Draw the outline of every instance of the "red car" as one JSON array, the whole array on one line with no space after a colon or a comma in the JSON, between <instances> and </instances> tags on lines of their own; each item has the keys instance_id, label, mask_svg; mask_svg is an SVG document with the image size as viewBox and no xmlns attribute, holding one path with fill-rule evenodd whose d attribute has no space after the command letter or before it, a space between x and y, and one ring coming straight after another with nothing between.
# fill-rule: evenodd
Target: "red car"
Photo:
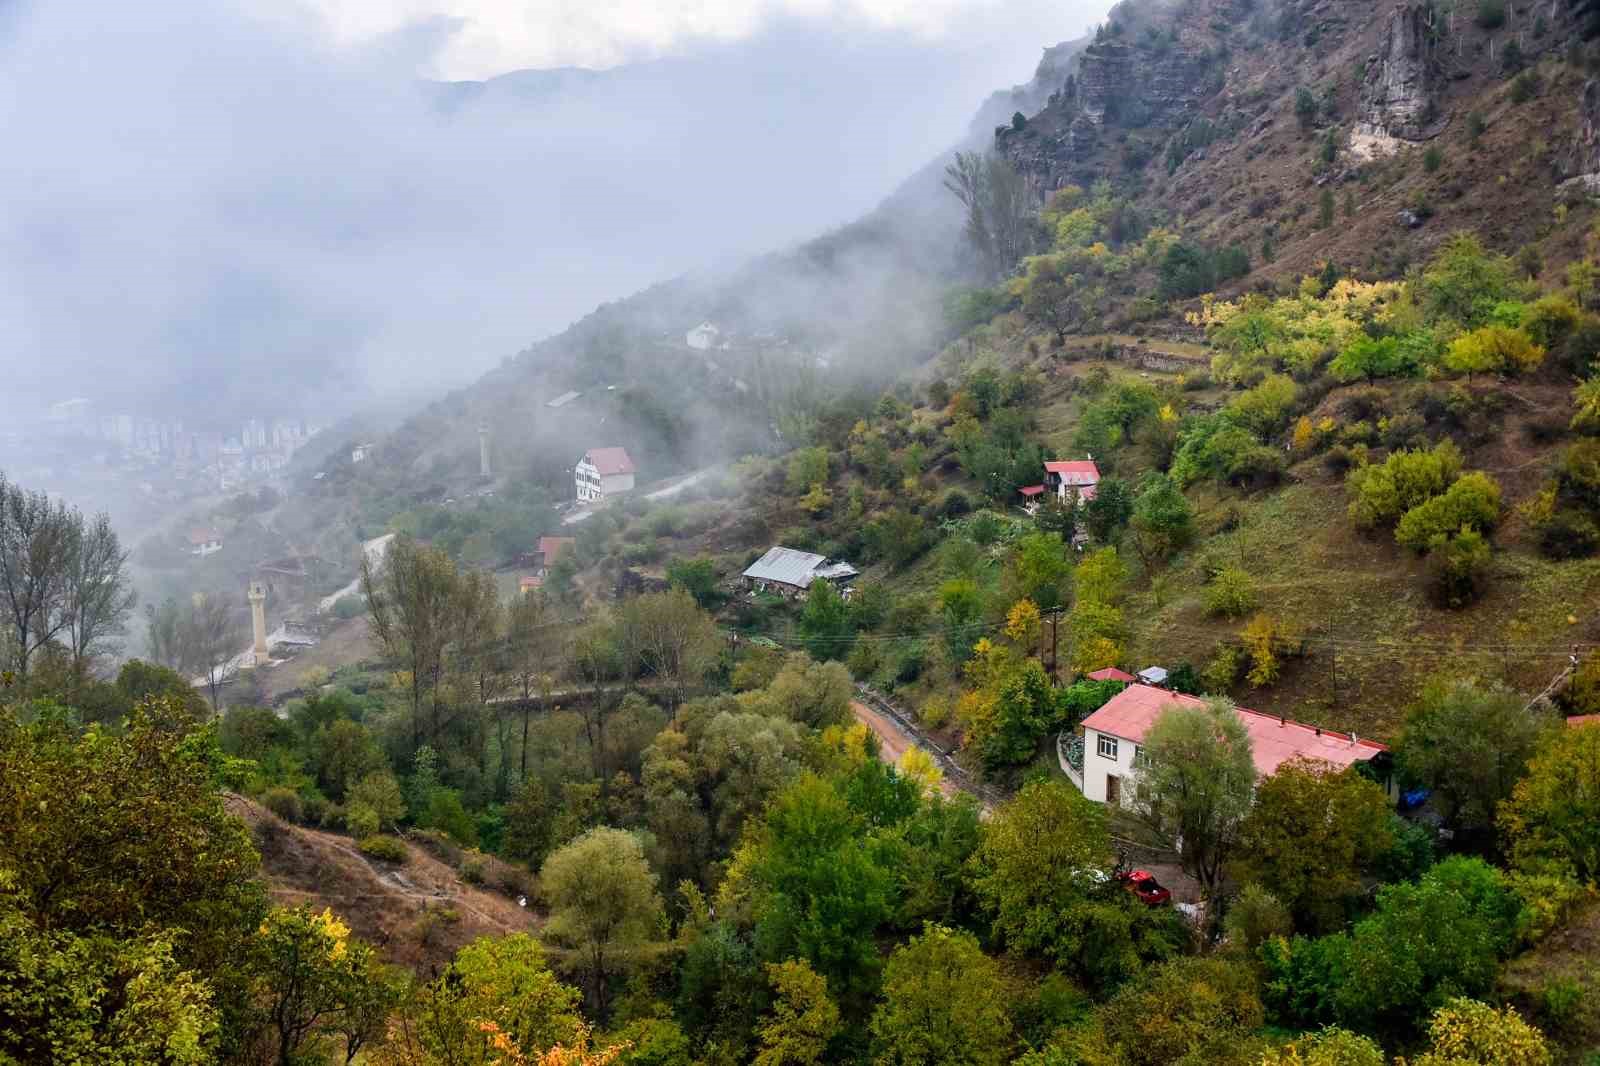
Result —
<instances>
[{"instance_id":1,"label":"red car","mask_svg":"<svg viewBox=\"0 0 1600 1066\"><path fill-rule=\"evenodd\" d=\"M1145 904L1152 907L1164 905L1170 902L1171 896L1170 890L1160 884L1150 872L1140 869L1136 869L1130 872L1120 872L1117 876L1124 888Z\"/></svg>"}]
</instances>

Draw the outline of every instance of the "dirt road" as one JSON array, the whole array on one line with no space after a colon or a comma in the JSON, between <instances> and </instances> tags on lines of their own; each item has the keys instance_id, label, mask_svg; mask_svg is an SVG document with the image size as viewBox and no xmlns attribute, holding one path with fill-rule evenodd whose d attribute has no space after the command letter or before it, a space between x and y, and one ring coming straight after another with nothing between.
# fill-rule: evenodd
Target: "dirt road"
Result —
<instances>
[{"instance_id":1,"label":"dirt road","mask_svg":"<svg viewBox=\"0 0 1600 1066\"><path fill-rule=\"evenodd\" d=\"M852 709L856 719L866 725L878 737L880 748L880 756L884 761L897 764L907 750L917 745L914 740L890 717L859 701L852 701ZM948 796L955 796L962 789L947 776L941 779L940 788Z\"/></svg>"}]
</instances>

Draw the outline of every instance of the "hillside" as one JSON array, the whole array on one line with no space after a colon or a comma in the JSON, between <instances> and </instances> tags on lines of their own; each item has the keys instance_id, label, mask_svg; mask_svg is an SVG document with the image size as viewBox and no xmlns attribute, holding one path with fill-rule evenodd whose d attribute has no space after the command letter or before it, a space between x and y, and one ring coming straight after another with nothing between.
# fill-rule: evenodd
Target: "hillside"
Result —
<instances>
[{"instance_id":1,"label":"hillside","mask_svg":"<svg viewBox=\"0 0 1600 1066\"><path fill-rule=\"evenodd\" d=\"M444 967L462 946L481 936L500 936L538 928L540 916L518 904L510 889L467 884L458 869L411 841L404 842L404 862L386 862L364 856L350 837L284 822L254 801L231 793L226 799L227 811L243 820L251 830L262 857L262 873L273 901L284 906L308 905L315 909L333 908L360 938L377 946L388 961L426 975Z\"/></svg>"}]
</instances>

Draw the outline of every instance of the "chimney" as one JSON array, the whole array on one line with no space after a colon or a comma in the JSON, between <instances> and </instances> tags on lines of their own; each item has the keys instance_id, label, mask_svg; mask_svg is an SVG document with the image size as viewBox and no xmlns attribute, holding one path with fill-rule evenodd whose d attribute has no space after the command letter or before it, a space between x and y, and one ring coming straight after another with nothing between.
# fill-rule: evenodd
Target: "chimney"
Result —
<instances>
[{"instance_id":1,"label":"chimney","mask_svg":"<svg viewBox=\"0 0 1600 1066\"><path fill-rule=\"evenodd\" d=\"M1286 727L1286 716L1280 714L1280 727Z\"/></svg>"},{"instance_id":2,"label":"chimney","mask_svg":"<svg viewBox=\"0 0 1600 1066\"><path fill-rule=\"evenodd\" d=\"M1315 735L1319 737L1323 734L1320 725L1315 727Z\"/></svg>"}]
</instances>

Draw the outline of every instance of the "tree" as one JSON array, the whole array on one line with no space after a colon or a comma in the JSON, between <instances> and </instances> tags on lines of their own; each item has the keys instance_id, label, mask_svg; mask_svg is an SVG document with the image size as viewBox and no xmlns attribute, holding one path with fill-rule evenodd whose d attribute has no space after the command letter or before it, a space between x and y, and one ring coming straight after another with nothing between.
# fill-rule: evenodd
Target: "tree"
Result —
<instances>
[{"instance_id":1,"label":"tree","mask_svg":"<svg viewBox=\"0 0 1600 1066\"><path fill-rule=\"evenodd\" d=\"M289 1066L304 1061L301 1048L318 1033L334 1033L339 1020L360 1012L374 992L386 991L374 971L376 963L370 946L350 938L348 926L326 909L319 914L305 905L292 909L274 909L260 927L255 946L264 1012L275 1038L278 1066ZM347 1048L347 1062L355 1055Z\"/></svg>"},{"instance_id":2,"label":"tree","mask_svg":"<svg viewBox=\"0 0 1600 1066\"><path fill-rule=\"evenodd\" d=\"M1427 1051L1415 1059L1415 1066L1470 1066L1475 1063L1491 1066L1550 1066L1554 1059L1540 1031L1522 1019L1512 1006L1499 1010L1475 1000L1459 997L1450 1000L1435 1012L1429 1024L1430 1045Z\"/></svg>"},{"instance_id":3,"label":"tree","mask_svg":"<svg viewBox=\"0 0 1600 1066\"><path fill-rule=\"evenodd\" d=\"M866 820L832 782L808 773L789 785L769 802L764 818L745 834L751 850L734 855L734 867L746 861L756 895L756 944L765 959L803 957L826 979L835 997L852 1000L868 988L879 964L873 933L891 916L895 874L882 865L868 836Z\"/></svg>"},{"instance_id":4,"label":"tree","mask_svg":"<svg viewBox=\"0 0 1600 1066\"><path fill-rule=\"evenodd\" d=\"M848 607L837 587L830 581L820 578L811 582L799 622L799 630L810 654L818 660L842 659L848 653L853 634L853 628Z\"/></svg>"},{"instance_id":5,"label":"tree","mask_svg":"<svg viewBox=\"0 0 1600 1066\"><path fill-rule=\"evenodd\" d=\"M1307 1036L1302 1037L1280 1048L1270 1050L1263 1055L1260 1066L1385 1066L1386 1058L1381 1047L1366 1037L1337 1027L1327 1027Z\"/></svg>"},{"instance_id":6,"label":"tree","mask_svg":"<svg viewBox=\"0 0 1600 1066\"><path fill-rule=\"evenodd\" d=\"M1183 868L1200 882L1212 899L1216 897L1226 863L1231 859L1249 808L1256 779L1250 738L1231 700L1211 697L1201 706L1178 705L1164 712L1147 733L1142 748L1147 764L1140 774L1134 796L1134 810L1157 835L1179 851Z\"/></svg>"},{"instance_id":7,"label":"tree","mask_svg":"<svg viewBox=\"0 0 1600 1066\"><path fill-rule=\"evenodd\" d=\"M1395 537L1399 544L1420 552L1434 546L1436 542L1462 531L1482 532L1492 529L1498 520L1500 509L1500 487L1492 478L1479 471L1473 471L1456 480L1446 491L1413 507L1402 516L1396 528Z\"/></svg>"},{"instance_id":8,"label":"tree","mask_svg":"<svg viewBox=\"0 0 1600 1066\"><path fill-rule=\"evenodd\" d=\"M838 1009L828 996L826 983L804 960L791 959L783 962L766 964L766 972L774 993L771 1016L759 1027L758 1034L761 1046L753 1060L754 1066L812 1066L823 1061L827 1045L838 1031L840 1018Z\"/></svg>"},{"instance_id":9,"label":"tree","mask_svg":"<svg viewBox=\"0 0 1600 1066\"><path fill-rule=\"evenodd\" d=\"M1182 1062L1224 1063L1255 1066L1260 1053L1250 1045L1253 1033L1265 1020L1254 973L1246 963L1213 957L1174 959L1152 969L1122 988L1098 1014L1098 1035L1105 1049L1115 1056L1109 1060L1133 1066L1160 1066Z\"/></svg>"},{"instance_id":10,"label":"tree","mask_svg":"<svg viewBox=\"0 0 1600 1066\"><path fill-rule=\"evenodd\" d=\"M543 589L534 589L515 600L508 611L506 641L508 669L520 688L521 739L519 745L519 780L526 780L530 724L535 710L534 693L538 693L542 705L553 686L555 669L560 659L558 626Z\"/></svg>"},{"instance_id":11,"label":"tree","mask_svg":"<svg viewBox=\"0 0 1600 1066\"><path fill-rule=\"evenodd\" d=\"M1235 872L1242 879L1264 885L1289 908L1299 929L1321 933L1344 923L1347 903L1362 890L1362 875L1376 859L1392 846L1389 804L1382 788L1359 774L1312 759L1297 758L1283 764L1257 787L1255 800L1240 829Z\"/></svg>"},{"instance_id":12,"label":"tree","mask_svg":"<svg viewBox=\"0 0 1600 1066\"><path fill-rule=\"evenodd\" d=\"M1016 541L1007 557L1003 574L1003 583L1008 600L1029 598L1043 611L1062 606L1071 571L1063 541L1055 534L1039 532L1026 534Z\"/></svg>"},{"instance_id":13,"label":"tree","mask_svg":"<svg viewBox=\"0 0 1600 1066\"><path fill-rule=\"evenodd\" d=\"M1217 573L1207 587L1204 596L1207 611L1212 614L1232 618L1241 617L1256 608L1258 596L1254 579L1248 572L1238 567L1228 566Z\"/></svg>"},{"instance_id":14,"label":"tree","mask_svg":"<svg viewBox=\"0 0 1600 1066\"><path fill-rule=\"evenodd\" d=\"M1529 762L1527 775L1517 782L1510 798L1499 807L1498 823L1516 867L1528 871L1561 871L1588 885L1600 879L1600 729L1586 727L1553 732Z\"/></svg>"},{"instance_id":15,"label":"tree","mask_svg":"<svg viewBox=\"0 0 1600 1066\"><path fill-rule=\"evenodd\" d=\"M53 995L75 988L75 999L44 1007L40 1025L73 1024L87 1005L102 1013L87 1025L114 1048L118 1032L131 1041L148 1041L158 1025L173 1034L173 1061L212 1061L235 1052L248 1008L249 983L239 945L249 943L267 910L250 831L225 809L212 769L224 762L210 730L191 732L187 709L164 701L148 701L133 708L120 732L75 729L59 709L42 708L25 724L10 710L0 707L0 828L5 870L0 875L0 925L21 930L44 954L22 964L32 974L38 959L62 976L63 985L46 982ZM0 1035L0 1049L10 1054L10 1041L44 1039L44 1030L25 1030L12 1021ZM0 1017L16 1018L4 1000L18 971L0 962ZM195 1057L184 1050L210 1046L212 1009L221 1023L221 1053ZM152 1048L147 1059L130 1044L119 1052L146 1061L161 1060L162 1050ZM16 1061L51 1061L55 1055L23 1050ZM0 934L0 961L15 941L7 931Z\"/></svg>"},{"instance_id":16,"label":"tree","mask_svg":"<svg viewBox=\"0 0 1600 1066\"><path fill-rule=\"evenodd\" d=\"M1127 524L1133 513L1134 501L1126 482L1117 477L1105 477L1097 484L1094 496L1082 505L1085 525L1090 536L1098 543L1109 543L1118 529Z\"/></svg>"},{"instance_id":17,"label":"tree","mask_svg":"<svg viewBox=\"0 0 1600 1066\"><path fill-rule=\"evenodd\" d=\"M1540 743L1556 723L1548 712L1524 706L1524 699L1506 689L1466 680L1435 680L1426 685L1418 701L1409 712L1396 747L1397 760L1404 776L1435 791L1447 821L1457 828L1479 831L1490 828L1497 806L1509 797Z\"/></svg>"},{"instance_id":18,"label":"tree","mask_svg":"<svg viewBox=\"0 0 1600 1066\"><path fill-rule=\"evenodd\" d=\"M1069 782L1059 781L1029 781L1013 799L998 808L990 821L974 860L973 888L992 919L993 934L1011 950L1044 956L1068 967L1084 968L1103 961L1084 956L1099 922L1113 916L1103 911L1096 889L1114 863L1104 808L1084 798Z\"/></svg>"},{"instance_id":19,"label":"tree","mask_svg":"<svg viewBox=\"0 0 1600 1066\"><path fill-rule=\"evenodd\" d=\"M0 477L0 610L11 639L17 676L26 681L31 657L65 630L70 616L63 609L68 580L80 537L81 518L61 503L52 503L45 493L28 491Z\"/></svg>"},{"instance_id":20,"label":"tree","mask_svg":"<svg viewBox=\"0 0 1600 1066\"><path fill-rule=\"evenodd\" d=\"M182 629L183 662L185 671L205 681L214 711L220 710L220 687L237 676L234 663L240 631L234 620L232 605L223 596L195 594Z\"/></svg>"},{"instance_id":21,"label":"tree","mask_svg":"<svg viewBox=\"0 0 1600 1066\"><path fill-rule=\"evenodd\" d=\"M452 637L451 625L459 581L455 565L443 551L418 545L408 537L396 537L379 564L368 553L362 557L361 585L371 618L373 631L388 658L404 670L411 704L411 736L413 753L424 744L423 704L430 694L433 698L431 727L427 727L427 739L437 742L440 725L437 693L444 669L446 648Z\"/></svg>"},{"instance_id":22,"label":"tree","mask_svg":"<svg viewBox=\"0 0 1600 1066\"><path fill-rule=\"evenodd\" d=\"M958 152L945 170L944 187L959 199L966 211L964 234L992 279L1007 273L1026 253L1033 242L1035 226L1032 195L1025 179L1001 156L974 152Z\"/></svg>"},{"instance_id":23,"label":"tree","mask_svg":"<svg viewBox=\"0 0 1600 1066\"><path fill-rule=\"evenodd\" d=\"M91 523L74 514L78 530L64 580L63 603L69 647L72 655L75 683L81 682L88 662L109 638L122 635L137 598L126 569L128 553L123 549L107 515L102 512Z\"/></svg>"},{"instance_id":24,"label":"tree","mask_svg":"<svg viewBox=\"0 0 1600 1066\"><path fill-rule=\"evenodd\" d=\"M1516 373L1526 373L1538 369L1547 353L1521 330L1500 325L1488 325L1460 336L1452 342L1444 357L1444 367L1456 373L1471 374L1504 370Z\"/></svg>"},{"instance_id":25,"label":"tree","mask_svg":"<svg viewBox=\"0 0 1600 1066\"><path fill-rule=\"evenodd\" d=\"M1131 521L1134 546L1147 568L1167 558L1174 552L1188 543L1193 531L1192 510L1175 483L1167 475L1151 472L1141 478Z\"/></svg>"},{"instance_id":26,"label":"tree","mask_svg":"<svg viewBox=\"0 0 1600 1066\"><path fill-rule=\"evenodd\" d=\"M386 769L379 769L365 775L349 790L348 805L351 810L362 808L372 811L378 821L380 828L392 829L406 815L406 806L399 783L391 772Z\"/></svg>"},{"instance_id":27,"label":"tree","mask_svg":"<svg viewBox=\"0 0 1600 1066\"><path fill-rule=\"evenodd\" d=\"M666 576L671 583L688 591L700 608L713 609L722 599L717 587L718 575L714 559L702 556L688 559L676 559L666 566Z\"/></svg>"},{"instance_id":28,"label":"tree","mask_svg":"<svg viewBox=\"0 0 1600 1066\"><path fill-rule=\"evenodd\" d=\"M183 667L183 632L184 616L175 599L169 596L158 608L152 604L145 604L149 657L154 663L177 671Z\"/></svg>"},{"instance_id":29,"label":"tree","mask_svg":"<svg viewBox=\"0 0 1600 1066\"><path fill-rule=\"evenodd\" d=\"M666 694L669 706L674 707L681 702L687 688L700 683L715 664L723 645L713 620L683 588L675 588L664 592L641 595L626 602L617 612L618 635L628 657L646 676L657 678Z\"/></svg>"},{"instance_id":30,"label":"tree","mask_svg":"<svg viewBox=\"0 0 1600 1066\"><path fill-rule=\"evenodd\" d=\"M479 1064L507 1063L496 1038L502 1037L520 1050L532 1052L572 1045L588 1033L578 1009L579 992L559 982L550 971L539 942L524 932L500 937L482 937L463 947L438 979L418 986L401 1008L378 1058L380 1062L424 1066L448 1063Z\"/></svg>"},{"instance_id":31,"label":"tree","mask_svg":"<svg viewBox=\"0 0 1600 1066\"><path fill-rule=\"evenodd\" d=\"M964 661L971 655L982 610L982 596L973 580L965 578L957 578L944 583L939 590L939 610L943 620L946 642L952 658L958 662Z\"/></svg>"},{"instance_id":32,"label":"tree","mask_svg":"<svg viewBox=\"0 0 1600 1066\"><path fill-rule=\"evenodd\" d=\"M871 1020L876 1062L882 1066L928 1066L966 1064L999 1066L1010 1061L1013 1035L1007 1008L1009 993L995 962L983 953L973 935L929 923L921 934L891 954L885 970L882 999Z\"/></svg>"},{"instance_id":33,"label":"tree","mask_svg":"<svg viewBox=\"0 0 1600 1066\"><path fill-rule=\"evenodd\" d=\"M629 833L609 828L594 828L551 854L540 869L540 884L551 910L546 932L551 941L568 949L571 967L580 975L597 1016L603 1018L609 1013L609 980L634 968L649 945L659 937L664 920L662 901L639 841Z\"/></svg>"},{"instance_id":34,"label":"tree","mask_svg":"<svg viewBox=\"0 0 1600 1066\"><path fill-rule=\"evenodd\" d=\"M817 485L825 485L830 475L828 449L819 446L798 449L791 453L787 464L785 484L790 495L798 496Z\"/></svg>"},{"instance_id":35,"label":"tree","mask_svg":"<svg viewBox=\"0 0 1600 1066\"><path fill-rule=\"evenodd\" d=\"M1458 233L1449 240L1424 271L1420 287L1423 309L1430 319L1450 319L1469 329L1478 326L1490 316L1495 305L1514 296L1517 289L1515 269L1507 258L1486 252L1478 238L1471 233Z\"/></svg>"}]
</instances>

